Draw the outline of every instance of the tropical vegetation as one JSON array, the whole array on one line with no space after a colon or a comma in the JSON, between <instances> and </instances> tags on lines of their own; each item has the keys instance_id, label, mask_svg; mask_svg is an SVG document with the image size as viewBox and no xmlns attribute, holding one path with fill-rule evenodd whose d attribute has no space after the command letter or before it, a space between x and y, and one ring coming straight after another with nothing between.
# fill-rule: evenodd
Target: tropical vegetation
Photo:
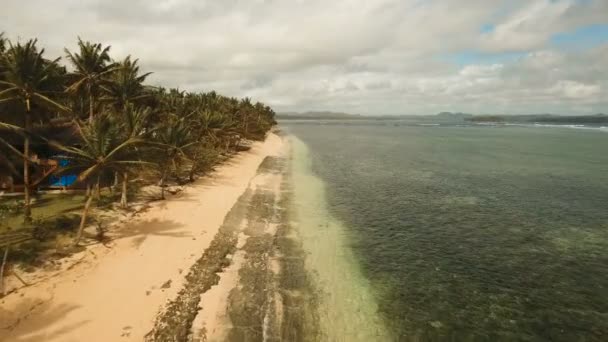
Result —
<instances>
[{"instance_id":1,"label":"tropical vegetation","mask_svg":"<svg viewBox=\"0 0 608 342\"><path fill-rule=\"evenodd\" d=\"M262 140L275 123L275 112L268 106L248 98L240 99L221 95L213 91L197 93L152 86L145 83L151 73L141 72L139 61L129 56L119 60L112 59L110 46L78 39L76 51L65 50L65 56L50 58L36 39L25 41L10 41L0 34L0 177L12 180L11 186L23 191L23 219L26 225L32 225L31 198L41 184L41 178L75 175L76 181L68 187L86 190L80 222L74 241L79 243L91 207L97 202L104 187L120 195L116 197L120 207L128 208L128 193L136 177L138 186L151 185L160 186L160 197L164 198L166 184L191 182L208 170L219 160L242 148L246 140ZM56 159L63 161L58 166Z\"/></svg>"}]
</instances>

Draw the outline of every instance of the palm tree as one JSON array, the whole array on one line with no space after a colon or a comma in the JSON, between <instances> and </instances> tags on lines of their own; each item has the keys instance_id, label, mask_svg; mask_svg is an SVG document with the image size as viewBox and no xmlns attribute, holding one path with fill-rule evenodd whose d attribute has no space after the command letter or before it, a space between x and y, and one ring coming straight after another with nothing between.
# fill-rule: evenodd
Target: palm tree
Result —
<instances>
[{"instance_id":1,"label":"palm tree","mask_svg":"<svg viewBox=\"0 0 608 342\"><path fill-rule=\"evenodd\" d=\"M238 114L239 113L243 129L243 132L245 136L247 136L248 132L250 116L253 108L252 109L251 99L247 97L240 101Z\"/></svg>"},{"instance_id":2,"label":"palm tree","mask_svg":"<svg viewBox=\"0 0 608 342\"><path fill-rule=\"evenodd\" d=\"M120 132L120 126L105 112L97 116L88 125L79 127L82 142L80 147L66 146L60 143L51 141L50 145L58 150L62 151L71 163L60 171L64 173L73 172L78 172L78 181L82 182L92 179L99 190L101 176L110 172L122 172L135 165L147 164L145 162L137 159L133 152L135 147L145 144L145 140L138 136L126 136ZM74 244L77 245L81 240L86 221L94 196L89 194L85 203L78 232Z\"/></svg>"},{"instance_id":3,"label":"palm tree","mask_svg":"<svg viewBox=\"0 0 608 342\"><path fill-rule=\"evenodd\" d=\"M172 168L179 181L180 166L185 161L190 161L187 152L192 146L201 143L193 139L191 129L185 119L172 116L169 121L164 124L155 132L155 136L158 146L162 152L158 161L161 175L159 183L161 190L161 199L165 200L164 191L165 182Z\"/></svg>"},{"instance_id":4,"label":"palm tree","mask_svg":"<svg viewBox=\"0 0 608 342\"><path fill-rule=\"evenodd\" d=\"M124 107L121 116L117 117L117 119L121 132L125 139L133 139L137 138L148 142L148 137L155 131L150 126L151 109L149 107L143 108L137 108L128 102ZM128 205L127 191L128 185L128 179L130 168L124 168L122 174L122 181L121 206L123 209L127 209ZM138 158L141 156L143 151L135 146L133 146L133 151L131 151L131 155Z\"/></svg>"},{"instance_id":5,"label":"palm tree","mask_svg":"<svg viewBox=\"0 0 608 342\"><path fill-rule=\"evenodd\" d=\"M223 130L227 129L231 126L228 117L218 112L214 112L207 110L199 110L190 122L190 126L195 140L201 142L201 144L193 146L194 150L192 153L192 163L189 175L190 182L194 181L194 177L202 161L201 158L206 158L209 154L210 147L216 147L223 134Z\"/></svg>"},{"instance_id":6,"label":"palm tree","mask_svg":"<svg viewBox=\"0 0 608 342\"><path fill-rule=\"evenodd\" d=\"M72 74L73 82L66 90L72 94L85 93L88 99L89 109L89 121L93 120L94 113L95 97L98 93L100 86L110 74L116 70L116 66L112 63L109 54L110 46L104 47L99 43L95 44L82 41L79 37L78 44L81 53L71 53L67 48L65 51L67 58L75 69Z\"/></svg>"},{"instance_id":7,"label":"palm tree","mask_svg":"<svg viewBox=\"0 0 608 342\"><path fill-rule=\"evenodd\" d=\"M3 54L5 52L6 46L6 39L4 37L4 33L2 32L0 32L0 54Z\"/></svg>"},{"instance_id":8,"label":"palm tree","mask_svg":"<svg viewBox=\"0 0 608 342\"><path fill-rule=\"evenodd\" d=\"M101 100L109 104L118 110L122 109L129 103L138 103L150 96L150 91L142 84L151 73L140 74L137 58L133 61L129 55L121 62L116 64L116 68L115 72L111 74L106 84L102 85L103 95Z\"/></svg>"},{"instance_id":9,"label":"palm tree","mask_svg":"<svg viewBox=\"0 0 608 342\"><path fill-rule=\"evenodd\" d=\"M43 50L36 49L36 41L13 45L0 32L0 126L23 138L23 148L0 135L1 158L0 162L8 172L15 174L15 161L23 162L23 175L25 187L25 221L31 221L30 195L33 184L30 180L29 170L34 162L30 156L32 131L47 120L67 119L59 116L70 111L64 104L68 104L80 118L88 117L88 125L79 120L74 124L79 125L82 142L61 147L74 161L69 169L76 170L87 185L99 183L95 177L105 177L105 172L114 172L117 186L122 177L122 207L128 206L126 196L129 176L145 161L155 161L161 168L161 194L164 199L164 182L174 173L178 180L184 173L183 166L188 164L191 181L202 166L206 167L220 152L227 153L238 144L239 138L262 139L275 122L273 109L260 103L253 104L250 98L240 99L219 95L213 91L206 93L189 93L176 89L152 88L144 84L150 73L140 73L139 60L128 57L116 64L109 56L110 47L78 39L78 51L73 53L66 49L67 58L73 69L66 80L69 86L64 89L65 68L58 65L57 60L43 59ZM93 196L87 195L87 212ZM82 226L88 213L84 212ZM149 153L153 145L156 153ZM3 156L12 153L7 159Z\"/></svg>"},{"instance_id":10,"label":"palm tree","mask_svg":"<svg viewBox=\"0 0 608 342\"><path fill-rule=\"evenodd\" d=\"M137 58L133 61L129 55L121 62L115 63L116 67L115 71L110 74L106 81L101 86L102 93L100 101L111 106L119 116L123 116L127 118L133 113L124 113L131 104L141 104L152 95L152 89L142 84L151 73L140 74ZM126 191L124 191L120 201L124 209L127 207ZM118 186L119 174L114 174L114 187ZM123 189L127 183L127 172L123 176Z\"/></svg>"},{"instance_id":11,"label":"palm tree","mask_svg":"<svg viewBox=\"0 0 608 342\"><path fill-rule=\"evenodd\" d=\"M18 43L14 45L9 42L8 48L0 57L0 69L2 73L0 80L0 103L6 102L19 103L23 114L22 125L24 129L23 164L24 200L24 221L27 223L31 222L30 191L30 176L29 172L30 160L30 131L32 127L33 107L46 108L51 110L68 111L65 107L48 96L50 91L56 84L59 66L57 64L58 59L50 61L43 57L44 49L38 50L36 46L37 40L30 40L24 44Z\"/></svg>"}]
</instances>

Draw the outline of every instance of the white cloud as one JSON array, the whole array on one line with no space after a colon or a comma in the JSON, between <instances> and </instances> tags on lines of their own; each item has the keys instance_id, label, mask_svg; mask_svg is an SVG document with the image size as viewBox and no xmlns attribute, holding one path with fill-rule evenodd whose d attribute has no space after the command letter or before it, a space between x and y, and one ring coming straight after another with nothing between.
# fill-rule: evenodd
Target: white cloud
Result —
<instances>
[{"instance_id":1,"label":"white cloud","mask_svg":"<svg viewBox=\"0 0 608 342\"><path fill-rule=\"evenodd\" d=\"M568 53L551 49L546 43L553 34L570 30L585 24L608 23L608 1L600 0L427 0L334 0L224 0L102 1L59 0L52 2L37 0L25 1L3 0L0 31L4 31L12 38L38 37L50 55L63 55L63 47L74 48L77 36L111 45L113 54L117 59L129 54L139 58L146 71L154 71L151 82L191 90L216 90L234 96L250 96L269 103L280 110L330 109L374 114L393 113L425 114L441 110L485 112L560 112L607 111L608 45L579 53ZM490 52L523 51L525 56L518 60L487 63L480 59L463 66L450 61L448 56L461 51L483 51ZM494 30L484 34L479 31L486 24L494 24Z\"/></svg>"},{"instance_id":2,"label":"white cloud","mask_svg":"<svg viewBox=\"0 0 608 342\"><path fill-rule=\"evenodd\" d=\"M601 87L598 85L594 85L584 84L579 82L567 80L561 80L556 83L554 87L551 88L551 92L560 97L565 97L569 99L573 99L582 100L589 99L593 100L595 97L599 95L601 91Z\"/></svg>"},{"instance_id":3,"label":"white cloud","mask_svg":"<svg viewBox=\"0 0 608 342\"><path fill-rule=\"evenodd\" d=\"M569 31L582 25L603 24L608 23L608 3L604 0L589 1L573 0L535 0L529 2L518 10L514 12L496 26L493 30L482 35L480 47L488 51L528 51L544 45L553 34Z\"/></svg>"},{"instance_id":4,"label":"white cloud","mask_svg":"<svg viewBox=\"0 0 608 342\"><path fill-rule=\"evenodd\" d=\"M460 75L467 77L476 77L493 76L498 74L504 67L502 64L493 64L491 65L469 65L465 67L460 71Z\"/></svg>"},{"instance_id":5,"label":"white cloud","mask_svg":"<svg viewBox=\"0 0 608 342\"><path fill-rule=\"evenodd\" d=\"M571 6L574 0L570 1L559 1L543 0L541 1L531 1L529 5L523 8L515 13L505 21L496 26L494 30L482 36L482 47L490 51L526 51L542 45L555 31L555 26L559 26L561 19Z\"/></svg>"}]
</instances>

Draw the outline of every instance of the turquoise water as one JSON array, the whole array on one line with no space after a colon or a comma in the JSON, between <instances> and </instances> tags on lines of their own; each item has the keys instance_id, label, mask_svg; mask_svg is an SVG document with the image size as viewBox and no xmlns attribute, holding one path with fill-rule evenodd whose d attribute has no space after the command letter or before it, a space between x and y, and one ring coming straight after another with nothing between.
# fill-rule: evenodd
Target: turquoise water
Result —
<instances>
[{"instance_id":1,"label":"turquoise water","mask_svg":"<svg viewBox=\"0 0 608 342\"><path fill-rule=\"evenodd\" d=\"M367 336L367 340L472 341L496 340L539 341L608 341L608 134L600 131L554 128L511 127L397 126L388 123L322 124L314 123L282 123L301 146L293 158L299 163L309 160L309 164L294 171L297 179L308 173L317 180L298 183L317 185L295 187L295 194L303 223L300 229L308 237L309 267L326 291L326 313L330 319L341 312L347 317L326 328L336 336L342 331L349 336ZM313 200L311 191L317 195L315 212L302 207Z\"/></svg>"},{"instance_id":2,"label":"turquoise water","mask_svg":"<svg viewBox=\"0 0 608 342\"><path fill-rule=\"evenodd\" d=\"M353 251L350 247L351 241L350 233L342 222L336 219L329 210L330 207L326 201L326 184L311 171L310 149L300 140L292 137L291 142L293 159L292 166L292 177L294 197L292 204L295 206L296 230L300 233L298 238L307 254L305 261L306 267L311 273L320 303L315 314L320 322L321 338L325 341L346 341L350 342L385 341L393 339L377 313L379 308L373 294L370 282L363 275ZM320 337L309 335L301 340L316 340Z\"/></svg>"}]
</instances>

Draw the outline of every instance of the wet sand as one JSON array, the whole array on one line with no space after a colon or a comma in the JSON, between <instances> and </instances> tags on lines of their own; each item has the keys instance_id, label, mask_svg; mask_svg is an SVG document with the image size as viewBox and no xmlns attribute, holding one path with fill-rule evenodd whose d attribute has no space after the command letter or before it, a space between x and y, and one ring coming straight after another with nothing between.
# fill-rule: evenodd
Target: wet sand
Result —
<instances>
[{"instance_id":1,"label":"wet sand","mask_svg":"<svg viewBox=\"0 0 608 342\"><path fill-rule=\"evenodd\" d=\"M240 197L225 219L210 245L192 267L179 294L167 303L155 322L154 330L146 337L146 341L304 341L319 340L316 292L305 268L305 254L291 225L290 214L291 188L289 180L289 153L285 147L281 154L266 157L246 190Z\"/></svg>"},{"instance_id":2,"label":"wet sand","mask_svg":"<svg viewBox=\"0 0 608 342\"><path fill-rule=\"evenodd\" d=\"M83 253L81 261L60 275L13 293L0 300L0 341L123 341L204 339L208 334L211 340L234 339L262 336L280 336L272 316L282 310L277 300L259 296L277 292L262 289L278 282L278 261L272 252L279 227L279 204L283 175L277 166L286 154L284 139L271 133L265 142L254 144L252 150L238 155L222 166L209 178L202 179L167 201L153 203L151 208L120 228L110 248L98 245L90 247Z\"/></svg>"}]
</instances>

